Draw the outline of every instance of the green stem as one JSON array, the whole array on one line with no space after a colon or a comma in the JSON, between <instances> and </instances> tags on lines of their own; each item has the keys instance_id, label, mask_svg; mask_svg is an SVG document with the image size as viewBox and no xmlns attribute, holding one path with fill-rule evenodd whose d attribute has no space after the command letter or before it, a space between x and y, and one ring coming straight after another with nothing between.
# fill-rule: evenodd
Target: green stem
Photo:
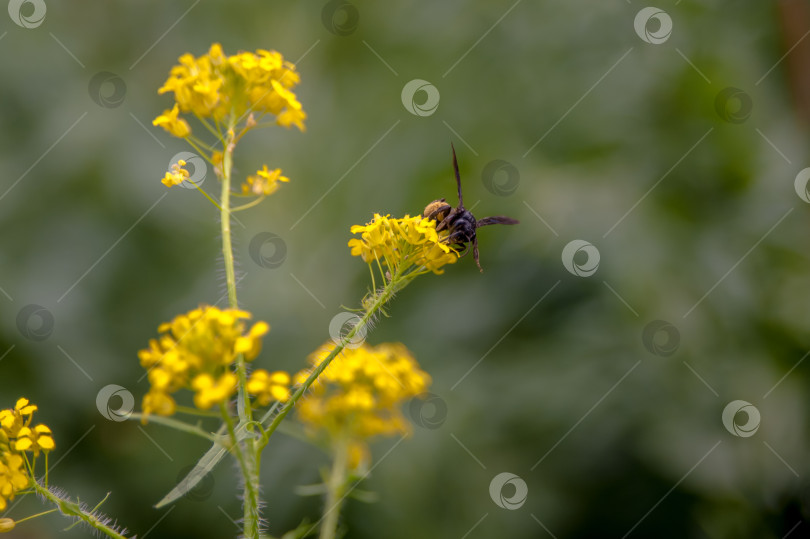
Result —
<instances>
[{"instance_id":1,"label":"green stem","mask_svg":"<svg viewBox=\"0 0 810 539\"><path fill-rule=\"evenodd\" d=\"M217 436L209 432L204 430L198 426L188 424L182 421L171 418L172 417L158 416L153 414L147 416L148 421L163 425L174 429L201 437L216 443L219 441ZM139 420L144 418L144 414L133 412L129 415L129 419Z\"/></svg>"},{"instance_id":2,"label":"green stem","mask_svg":"<svg viewBox=\"0 0 810 539\"><path fill-rule=\"evenodd\" d=\"M331 473L328 481L326 485L327 491L319 538L322 539L334 539L336 534L340 512L345 490L347 477L348 453L348 441L344 439L339 439L334 446L334 458Z\"/></svg>"},{"instance_id":3,"label":"green stem","mask_svg":"<svg viewBox=\"0 0 810 539\"><path fill-rule=\"evenodd\" d=\"M233 147L230 135L225 142L225 151L223 157L223 166L222 189L221 200L220 204L221 210L221 224L223 256L225 265L228 297L230 308L237 309L238 305L236 290L236 285L230 223L230 190L231 176L233 161L232 159Z\"/></svg>"},{"instance_id":4,"label":"green stem","mask_svg":"<svg viewBox=\"0 0 810 539\"><path fill-rule=\"evenodd\" d=\"M33 515L31 515L27 517L21 519L15 520L15 524L19 524L28 520L31 520L38 517L58 511L58 510L59 509L56 508Z\"/></svg>"},{"instance_id":5,"label":"green stem","mask_svg":"<svg viewBox=\"0 0 810 539\"><path fill-rule=\"evenodd\" d=\"M229 303L230 308L237 309L238 305L230 222L230 191L233 162L233 153L235 145L235 121L233 113L228 127L223 156L222 178L221 217L222 244ZM242 457L245 462L240 462L244 483L244 503L243 514L245 536L249 539L259 539L259 507L257 453L255 440L250 437L243 441L246 455ZM241 425L252 423L252 412L246 389L247 379L245 362L243 354L238 354L236 358L238 381L237 411ZM231 425L229 425L238 458L241 450Z\"/></svg>"},{"instance_id":6,"label":"green stem","mask_svg":"<svg viewBox=\"0 0 810 539\"><path fill-rule=\"evenodd\" d=\"M266 197L266 195L263 195L258 198L250 202L234 208L231 210L232 212L241 211L249 208L255 206L263 201Z\"/></svg>"},{"instance_id":7,"label":"green stem","mask_svg":"<svg viewBox=\"0 0 810 539\"><path fill-rule=\"evenodd\" d=\"M400 276L398 272L386 285L367 308L365 313L361 319L335 347L325 359L317 366L313 370L307 378L284 405L264 432L260 449L264 447L273 433L303 395L337 355L341 352L357 333L366 327L374 316L391 297L396 292L402 288L400 281Z\"/></svg>"},{"instance_id":8,"label":"green stem","mask_svg":"<svg viewBox=\"0 0 810 539\"><path fill-rule=\"evenodd\" d=\"M248 503L252 500L258 501L258 487L253 478L257 476L249 465L256 462L254 453L254 459L249 461L245 457L235 431L234 427L233 420L228 411L225 403L221 403L220 408L222 417L227 427L233 449L241 470L243 476L245 492L245 527L244 532L246 537L253 538L259 538L258 524L259 520L258 503L255 505ZM255 444L248 444L253 440L246 440L246 446L249 450Z\"/></svg>"},{"instance_id":9,"label":"green stem","mask_svg":"<svg viewBox=\"0 0 810 539\"><path fill-rule=\"evenodd\" d=\"M58 495L34 481L32 486L37 493L56 506L59 511L66 516L78 518L86 524L110 537L117 539L126 539L126 537L104 523L95 513L95 509L91 512L86 511L77 503L72 501L66 497L62 497Z\"/></svg>"}]
</instances>

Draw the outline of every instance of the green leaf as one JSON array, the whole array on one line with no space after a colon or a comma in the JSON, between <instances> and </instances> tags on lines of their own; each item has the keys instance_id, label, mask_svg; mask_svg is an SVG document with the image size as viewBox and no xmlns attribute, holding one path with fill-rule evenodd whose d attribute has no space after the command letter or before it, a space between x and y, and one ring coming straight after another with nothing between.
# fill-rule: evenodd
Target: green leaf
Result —
<instances>
[{"instance_id":1,"label":"green leaf","mask_svg":"<svg viewBox=\"0 0 810 539\"><path fill-rule=\"evenodd\" d=\"M201 481L228 452L226 449L216 442L205 454L183 480L179 483L161 500L155 506L155 508L161 508L183 497Z\"/></svg>"}]
</instances>

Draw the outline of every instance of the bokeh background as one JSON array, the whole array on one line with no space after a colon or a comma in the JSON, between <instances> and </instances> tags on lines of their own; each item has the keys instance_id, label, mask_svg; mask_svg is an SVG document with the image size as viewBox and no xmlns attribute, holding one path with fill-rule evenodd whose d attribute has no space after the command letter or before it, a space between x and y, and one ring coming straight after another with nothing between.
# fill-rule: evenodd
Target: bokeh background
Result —
<instances>
[{"instance_id":1,"label":"bokeh background","mask_svg":"<svg viewBox=\"0 0 810 539\"><path fill-rule=\"evenodd\" d=\"M415 214L436 197L455 198L449 142L458 152L467 205L479 217L502 213L522 220L519 226L480 230L482 274L469 256L440 276L424 276L399 296L368 342L403 341L433 378L432 399L405 409L414 422L412 438L374 443L375 468L361 487L379 493L378 503L349 502L342 520L347 537L546 537L773 538L809 536L808 398L810 265L807 128L810 117L810 1L666 0L650 11L639 0L384 2L337 1L13 2L0 23L0 407L25 394L40 406L38 418L53 427L58 444L51 481L93 503L112 491L104 508L140 537L232 537L240 510L232 464L224 461L192 496L163 511L152 508L208 445L160 426L108 421L97 410L96 395L107 384L123 385L139 401L148 387L136 357L161 322L224 294L217 216L208 202L192 190L166 189L159 181L174 155L189 149L150 123L171 101L155 93L179 55L221 42L227 52L274 48L296 63L303 78L297 92L309 116L306 133L276 129L253 133L240 147L236 172L245 175L266 162L293 180L259 208L240 214L235 230L242 306L273 326L257 366L297 371L309 352L328 338L329 321L346 306L356 306L369 284L366 266L348 253L349 228L376 213ZM296 495L295 486L317 482L326 456L293 438L278 435L266 450L262 480L269 530L277 537L306 518L317 521L322 501ZM55 537L68 521L53 515L19 526L13 537ZM27 497L7 514L17 518L40 510L38 500ZM258 246L271 268L249 256L252 239L279 237ZM431 85L403 99L402 88L416 78ZM500 488L493 480L505 471L518 477ZM202 187L217 192L216 178L210 170ZM74 527L64 537L87 537L88 530Z\"/></svg>"}]
</instances>

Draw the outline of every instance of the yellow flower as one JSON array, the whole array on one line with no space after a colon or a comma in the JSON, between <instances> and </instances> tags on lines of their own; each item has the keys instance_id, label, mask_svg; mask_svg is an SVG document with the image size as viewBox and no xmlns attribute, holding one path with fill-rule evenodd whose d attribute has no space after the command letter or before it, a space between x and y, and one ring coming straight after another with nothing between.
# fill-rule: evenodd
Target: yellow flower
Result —
<instances>
[{"instance_id":1,"label":"yellow flower","mask_svg":"<svg viewBox=\"0 0 810 539\"><path fill-rule=\"evenodd\" d=\"M268 196L275 192L279 187L279 182L289 182L289 178L281 175L281 169L268 170L267 165L263 165L262 169L257 171L255 175L248 176L246 182L242 184L242 193L246 195L250 194Z\"/></svg>"},{"instance_id":2,"label":"yellow flower","mask_svg":"<svg viewBox=\"0 0 810 539\"><path fill-rule=\"evenodd\" d=\"M14 499L15 493L29 486L30 479L25 470L23 457L18 454L12 453L0 454L0 511L4 511L7 506L7 501Z\"/></svg>"},{"instance_id":3,"label":"yellow flower","mask_svg":"<svg viewBox=\"0 0 810 539\"><path fill-rule=\"evenodd\" d=\"M248 393L257 397L257 401L261 406L265 406L274 401L279 401L284 402L288 400L290 395L290 378L289 374L283 371L278 371L271 373L262 369L258 369L251 374L246 386Z\"/></svg>"},{"instance_id":4,"label":"yellow flower","mask_svg":"<svg viewBox=\"0 0 810 539\"><path fill-rule=\"evenodd\" d=\"M212 405L223 403L236 392L238 378L232 371L227 371L215 380L213 376L207 373L197 375L193 380L191 385L193 390L196 391L194 398L195 405L202 410L208 410Z\"/></svg>"},{"instance_id":5,"label":"yellow flower","mask_svg":"<svg viewBox=\"0 0 810 539\"><path fill-rule=\"evenodd\" d=\"M50 428L40 423L34 428L30 427L33 417L33 413L39 409L26 398L19 398L13 409L0 410L0 512L4 511L8 501L13 499L17 492L28 487L30 480L26 463L23 453L28 450L34 454L34 460L28 460L28 465L33 469L35 465L35 459L41 451L47 452L53 449L55 445ZM12 529L14 524L10 519L0 519L0 532L4 532L3 521L8 520L12 524L5 531Z\"/></svg>"},{"instance_id":6,"label":"yellow flower","mask_svg":"<svg viewBox=\"0 0 810 539\"><path fill-rule=\"evenodd\" d=\"M144 414L172 415L175 410L175 403L170 394L184 388L195 391L195 405L203 410L229 398L236 389L236 377L231 370L238 354L242 354L249 361L255 358L261 349L261 339L269 330L269 325L261 320L248 329L245 319L250 319L250 313L236 309L222 309L204 305L198 308L176 317L170 322L161 324L157 330L162 334L156 339L151 339L148 348L140 350L138 354L142 366L149 370L148 378L151 388L144 398L142 406Z\"/></svg>"},{"instance_id":7,"label":"yellow flower","mask_svg":"<svg viewBox=\"0 0 810 539\"><path fill-rule=\"evenodd\" d=\"M162 416L168 416L174 414L176 408L176 404L173 398L169 395L158 390L152 390L144 396L142 407L144 416L143 423L146 423L146 417L152 413Z\"/></svg>"},{"instance_id":8,"label":"yellow flower","mask_svg":"<svg viewBox=\"0 0 810 539\"><path fill-rule=\"evenodd\" d=\"M186 161L181 159L176 163L172 165L172 170L166 172L164 178L161 180L163 184L169 187L181 184L189 178L190 174L184 167L187 165Z\"/></svg>"},{"instance_id":9,"label":"yellow flower","mask_svg":"<svg viewBox=\"0 0 810 539\"><path fill-rule=\"evenodd\" d=\"M180 138L186 138L191 132L189 124L183 119L178 117L179 111L178 103L170 110L166 110L153 121L153 125L162 127L173 136Z\"/></svg>"},{"instance_id":10,"label":"yellow flower","mask_svg":"<svg viewBox=\"0 0 810 539\"><path fill-rule=\"evenodd\" d=\"M211 118L220 123L228 114L240 119L249 112L274 115L279 125L287 126L294 124L303 130L303 121L306 116L292 89L301 80L294 65L284 60L279 52L259 49L255 52L241 52L227 57L219 44L215 43L210 48L209 52L197 58L190 54L184 54L178 59L179 64L172 67L168 78L158 93L172 92L180 112L193 114L203 118Z\"/></svg>"},{"instance_id":11,"label":"yellow flower","mask_svg":"<svg viewBox=\"0 0 810 539\"><path fill-rule=\"evenodd\" d=\"M362 443L365 439L377 435L404 435L411 431L400 410L400 406L403 402L424 392L431 383L430 376L419 368L418 364L405 346L399 343L386 343L374 347L364 344L355 349L345 349L329 364L297 406L298 418L314 432L324 431L331 439L348 439L353 442ZM313 367L319 365L334 348L334 343L329 342L310 355L309 360ZM306 369L296 374L296 382L301 383L310 373ZM355 461L363 460L356 456Z\"/></svg>"},{"instance_id":12,"label":"yellow flower","mask_svg":"<svg viewBox=\"0 0 810 539\"><path fill-rule=\"evenodd\" d=\"M12 438L16 438L21 429L29 424L32 418L32 414L39 408L35 405L31 404L27 398L21 398L17 400L14 410L10 409L0 410L0 441Z\"/></svg>"},{"instance_id":13,"label":"yellow flower","mask_svg":"<svg viewBox=\"0 0 810 539\"><path fill-rule=\"evenodd\" d=\"M32 451L36 457L41 450L47 452L54 449L55 445L50 428L43 424L39 424L33 429L24 426L19 432L14 447L15 451Z\"/></svg>"},{"instance_id":14,"label":"yellow flower","mask_svg":"<svg viewBox=\"0 0 810 539\"><path fill-rule=\"evenodd\" d=\"M383 261L391 274L406 275L425 273L431 271L438 274L443 273L442 266L456 262L458 255L445 241L446 233L441 236L436 232L436 222L419 216L411 217L407 215L403 218L392 218L375 214L373 220L365 225L353 225L350 230L354 234L361 234L361 238L353 238L347 242L353 256L359 256L366 262L370 264L376 261Z\"/></svg>"}]
</instances>

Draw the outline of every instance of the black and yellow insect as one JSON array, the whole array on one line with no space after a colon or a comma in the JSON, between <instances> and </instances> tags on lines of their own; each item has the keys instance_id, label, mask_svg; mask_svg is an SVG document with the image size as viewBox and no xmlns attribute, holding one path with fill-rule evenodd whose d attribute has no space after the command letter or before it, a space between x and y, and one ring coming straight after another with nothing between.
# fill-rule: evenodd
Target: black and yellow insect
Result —
<instances>
[{"instance_id":1,"label":"black and yellow insect","mask_svg":"<svg viewBox=\"0 0 810 539\"><path fill-rule=\"evenodd\" d=\"M469 244L472 244L474 260L482 273L483 271L480 265L476 230L480 227L497 224L515 225L520 221L504 216L498 216L488 217L478 220L464 207L460 175L455 151L451 142L453 166L457 185L459 204L454 208L445 202L445 198L432 201L423 211L423 217L437 221L436 232L449 231L444 241L455 249L461 251L463 256L469 252Z\"/></svg>"}]
</instances>

